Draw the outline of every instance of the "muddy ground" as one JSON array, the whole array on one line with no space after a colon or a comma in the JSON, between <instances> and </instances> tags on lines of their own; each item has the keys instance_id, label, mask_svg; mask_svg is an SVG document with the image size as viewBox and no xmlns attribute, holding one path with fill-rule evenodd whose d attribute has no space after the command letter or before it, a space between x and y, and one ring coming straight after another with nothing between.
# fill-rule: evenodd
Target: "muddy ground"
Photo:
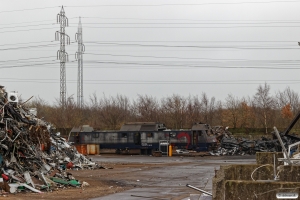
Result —
<instances>
[{"instance_id":1,"label":"muddy ground","mask_svg":"<svg viewBox=\"0 0 300 200\"><path fill-rule=\"evenodd\" d=\"M106 165L108 168L115 167L112 169L107 169L85 170L80 170L76 171L72 170L69 170L77 180L86 182L91 186L87 186L82 188L67 187L69 188L56 188L51 192L47 192L40 194L33 193L29 192L23 192L16 194L7 194L4 196L0 197L0 199L4 198L15 200L52 199L57 199L55 200L64 199L88 199L92 198L99 197L115 193L133 188L135 187L131 185L127 185L114 181L109 178L118 168L120 170L125 166L121 164L117 165L108 164ZM131 165L130 167L134 168L138 168L140 165Z\"/></svg>"},{"instance_id":2,"label":"muddy ground","mask_svg":"<svg viewBox=\"0 0 300 200\"><path fill-rule=\"evenodd\" d=\"M240 162L246 157L232 157L228 158L224 157L186 157L182 156L178 157L158 157L140 156L118 155L100 155L92 157L94 161L109 169L85 170L70 170L74 177L80 181L85 181L91 185L83 188L56 188L51 192L47 192L39 194L28 192L26 193L10 194L0 197L0 199L26 200L43 199L94 199L120 199L120 195L124 199L147 199L153 195L165 199L183 199L193 192L184 186L189 183L199 187L206 187L207 190L211 190L210 180L214 175L214 167L218 168L221 164L225 164L235 162ZM165 191L170 191L169 193L159 194L154 190L161 190L165 187ZM251 162L255 160L251 157L247 157L246 162ZM148 193L143 193L144 189Z\"/></svg>"}]
</instances>

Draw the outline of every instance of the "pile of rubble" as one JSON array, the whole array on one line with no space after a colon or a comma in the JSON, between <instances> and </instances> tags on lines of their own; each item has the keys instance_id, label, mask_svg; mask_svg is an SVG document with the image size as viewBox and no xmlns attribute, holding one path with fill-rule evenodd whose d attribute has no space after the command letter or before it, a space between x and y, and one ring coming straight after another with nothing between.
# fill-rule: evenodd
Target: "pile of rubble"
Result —
<instances>
[{"instance_id":1,"label":"pile of rubble","mask_svg":"<svg viewBox=\"0 0 300 200\"><path fill-rule=\"evenodd\" d=\"M0 171L1 175L0 182L0 188L6 192L15 193L22 191L31 191L39 193L43 191L50 191L59 187L80 187L82 184L71 175L66 169L72 169L95 168L99 167L77 151L75 147L67 143L65 139L54 133L54 128L52 124L41 119L37 118L36 114L30 111L25 105L26 102L22 104L18 102L17 94L12 93L7 94L2 86L0 86Z\"/></svg>"},{"instance_id":2,"label":"pile of rubble","mask_svg":"<svg viewBox=\"0 0 300 200\"><path fill-rule=\"evenodd\" d=\"M219 144L216 150L210 152L211 155L243 155L247 154L252 155L258 152L281 152L282 148L279 141L275 136L273 131L273 137L272 139L264 137L258 140L251 140L243 138L235 138L228 130L228 128L219 127L213 130L215 134ZM288 148L288 146L296 142L300 141L300 138L296 136L282 133L279 133L285 147Z\"/></svg>"}]
</instances>

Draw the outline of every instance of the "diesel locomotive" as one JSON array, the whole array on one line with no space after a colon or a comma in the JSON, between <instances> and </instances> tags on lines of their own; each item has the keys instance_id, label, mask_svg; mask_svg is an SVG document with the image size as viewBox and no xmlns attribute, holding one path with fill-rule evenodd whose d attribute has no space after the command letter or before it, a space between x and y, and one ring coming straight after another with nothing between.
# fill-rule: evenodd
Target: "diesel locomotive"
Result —
<instances>
[{"instance_id":1,"label":"diesel locomotive","mask_svg":"<svg viewBox=\"0 0 300 200\"><path fill-rule=\"evenodd\" d=\"M117 131L95 131L92 127L84 126L77 128L73 128L70 133L69 141L75 144L91 144L100 145L99 149L115 149L117 153L126 150L140 150L140 154L151 154L155 151L164 151L168 145L172 145L176 149L182 149L193 150L198 152L211 150L215 148L217 144L216 138L213 134L211 128L208 124L198 123L193 124L192 128L187 130L173 130L167 129L165 125L161 123L149 122L136 122L132 123L126 123Z\"/></svg>"}]
</instances>

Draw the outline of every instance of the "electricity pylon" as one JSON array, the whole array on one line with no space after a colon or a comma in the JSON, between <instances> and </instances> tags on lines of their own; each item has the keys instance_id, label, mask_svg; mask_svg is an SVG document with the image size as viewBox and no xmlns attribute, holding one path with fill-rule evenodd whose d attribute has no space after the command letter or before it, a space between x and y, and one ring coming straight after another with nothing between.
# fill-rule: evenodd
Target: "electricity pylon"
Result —
<instances>
[{"instance_id":1,"label":"electricity pylon","mask_svg":"<svg viewBox=\"0 0 300 200\"><path fill-rule=\"evenodd\" d=\"M79 17L78 31L75 35L75 40L78 41L78 50L75 55L75 59L79 60L78 61L78 68L77 87L77 106L81 108L83 108L83 59L82 61L83 56L82 56L85 50L85 47L82 40L82 31L81 18Z\"/></svg>"},{"instance_id":2,"label":"electricity pylon","mask_svg":"<svg viewBox=\"0 0 300 200\"><path fill-rule=\"evenodd\" d=\"M63 6L62 7L60 13L57 14L57 23L60 23L60 31L56 31L55 36L55 40L59 40L60 42L60 50L57 51L57 59L61 60L60 61L60 102L63 108L65 107L66 103L66 71L65 64L68 60L68 55L66 51L65 50L65 43L70 44L70 37L66 34L65 33L65 27L68 26L68 19L65 15L65 12Z\"/></svg>"}]
</instances>

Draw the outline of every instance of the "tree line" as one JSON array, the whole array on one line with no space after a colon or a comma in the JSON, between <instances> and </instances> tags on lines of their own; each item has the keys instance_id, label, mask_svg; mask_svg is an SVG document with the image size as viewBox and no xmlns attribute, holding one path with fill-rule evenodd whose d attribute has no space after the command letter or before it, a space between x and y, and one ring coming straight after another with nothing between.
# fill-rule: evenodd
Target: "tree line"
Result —
<instances>
[{"instance_id":1,"label":"tree line","mask_svg":"<svg viewBox=\"0 0 300 200\"><path fill-rule=\"evenodd\" d=\"M279 128L285 128L294 116L298 113L300 104L299 98L299 94L288 87L285 90L276 92L274 95L270 94L270 86L266 83L263 85L259 85L254 95L240 98L230 94L223 101L218 100L214 97L210 97L205 93L198 95L185 97L178 94L174 94L170 96L159 99L152 96L144 95L138 95L134 101L123 95L109 96L104 95L100 98L95 94L91 95L88 102L85 102L84 108L80 109L77 105L73 98L68 98L65 109L63 109L58 101L53 106L41 98L36 98L27 104L28 107L33 107L37 108L39 118L43 117L48 121L60 128L69 128L76 127L87 124L99 130L118 130L125 122L158 122L165 123L168 128L175 129L186 129L190 128L194 122L201 122L209 124L213 126L217 125L226 126L236 129L238 128L246 131L254 128L263 129L265 133L271 132L274 125Z\"/></svg>"}]
</instances>

